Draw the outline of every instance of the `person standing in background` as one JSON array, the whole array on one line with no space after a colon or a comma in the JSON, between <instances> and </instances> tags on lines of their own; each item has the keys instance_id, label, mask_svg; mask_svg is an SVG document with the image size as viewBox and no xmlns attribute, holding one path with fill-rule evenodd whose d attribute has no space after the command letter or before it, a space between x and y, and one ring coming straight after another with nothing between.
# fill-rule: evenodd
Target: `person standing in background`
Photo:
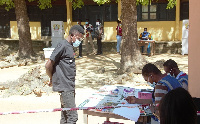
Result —
<instances>
[{"instance_id":1,"label":"person standing in background","mask_svg":"<svg viewBox=\"0 0 200 124\"><path fill-rule=\"evenodd\" d=\"M83 41L82 40L79 46L79 54L77 58L82 58L82 45ZM77 21L78 26L79 25L84 29L83 25L81 25L81 21L83 20L79 19Z\"/></svg>"},{"instance_id":2,"label":"person standing in background","mask_svg":"<svg viewBox=\"0 0 200 124\"><path fill-rule=\"evenodd\" d=\"M116 35L117 40L117 44L116 49L117 47L117 54L120 54L120 48L122 37L122 28L121 21L117 20L118 26L116 27L117 33L117 37Z\"/></svg>"},{"instance_id":3,"label":"person standing in background","mask_svg":"<svg viewBox=\"0 0 200 124\"><path fill-rule=\"evenodd\" d=\"M87 54L88 55L89 54L89 50L88 41L89 41L93 51L92 54L95 54L96 53L95 50L92 38L91 33L93 31L93 27L90 23L89 25L89 18L88 20L87 18L84 26L85 32L85 43Z\"/></svg>"},{"instance_id":4,"label":"person standing in background","mask_svg":"<svg viewBox=\"0 0 200 124\"><path fill-rule=\"evenodd\" d=\"M60 41L55 48L52 53L46 64L45 63L46 72L50 79L49 83L49 87L53 85L53 91L60 93L60 96L61 108L72 108L76 107L75 100L75 84L76 68L74 56L74 52L73 47L78 47L84 35L84 30L81 26L77 25L73 25L70 29L68 37L64 40ZM78 121L78 116L77 111L61 111L61 115L60 124L76 124L77 119Z\"/></svg>"},{"instance_id":5,"label":"person standing in background","mask_svg":"<svg viewBox=\"0 0 200 124\"><path fill-rule=\"evenodd\" d=\"M97 54L95 55L99 55L102 54L102 42L103 30L103 26L100 22L100 19L97 19L95 29L95 35L97 39L97 45L98 49L97 50Z\"/></svg>"}]
</instances>

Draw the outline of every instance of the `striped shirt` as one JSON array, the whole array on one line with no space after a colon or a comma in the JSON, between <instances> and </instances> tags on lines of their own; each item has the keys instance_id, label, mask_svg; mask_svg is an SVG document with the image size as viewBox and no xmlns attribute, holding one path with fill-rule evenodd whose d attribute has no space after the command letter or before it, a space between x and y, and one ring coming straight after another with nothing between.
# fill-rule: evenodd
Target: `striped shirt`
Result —
<instances>
[{"instance_id":1,"label":"striped shirt","mask_svg":"<svg viewBox=\"0 0 200 124\"><path fill-rule=\"evenodd\" d=\"M188 88L188 76L185 72L184 74L182 71L177 75L176 79L181 83L182 83L182 87L187 90Z\"/></svg>"},{"instance_id":2,"label":"striped shirt","mask_svg":"<svg viewBox=\"0 0 200 124\"><path fill-rule=\"evenodd\" d=\"M155 101L155 104L159 104L160 101L162 97L170 91L179 87L182 87L182 84L178 82L175 78L169 75L166 76L159 81L156 85L154 90L155 90L154 94L152 95L154 95L153 100L154 103Z\"/></svg>"}]
</instances>

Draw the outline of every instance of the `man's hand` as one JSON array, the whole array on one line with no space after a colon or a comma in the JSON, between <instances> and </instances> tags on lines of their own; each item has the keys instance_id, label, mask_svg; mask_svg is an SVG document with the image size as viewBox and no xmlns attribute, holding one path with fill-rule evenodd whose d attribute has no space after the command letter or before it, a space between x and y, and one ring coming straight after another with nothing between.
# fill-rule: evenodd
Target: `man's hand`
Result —
<instances>
[{"instance_id":1,"label":"man's hand","mask_svg":"<svg viewBox=\"0 0 200 124\"><path fill-rule=\"evenodd\" d=\"M52 79L50 79L48 83L49 86L52 87Z\"/></svg>"},{"instance_id":2,"label":"man's hand","mask_svg":"<svg viewBox=\"0 0 200 124\"><path fill-rule=\"evenodd\" d=\"M128 103L133 104L137 103L137 98L133 96L129 96L125 99Z\"/></svg>"}]
</instances>

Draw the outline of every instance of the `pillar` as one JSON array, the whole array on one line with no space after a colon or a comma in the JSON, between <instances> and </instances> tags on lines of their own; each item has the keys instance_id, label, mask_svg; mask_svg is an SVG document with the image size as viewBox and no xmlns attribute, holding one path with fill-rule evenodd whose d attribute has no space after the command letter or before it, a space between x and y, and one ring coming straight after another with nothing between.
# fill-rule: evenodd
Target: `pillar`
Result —
<instances>
[{"instance_id":1,"label":"pillar","mask_svg":"<svg viewBox=\"0 0 200 124\"><path fill-rule=\"evenodd\" d=\"M67 21L65 33L65 38L69 33L69 29L71 28L72 24L72 4L73 3L69 2L69 0L66 0L67 12Z\"/></svg>"},{"instance_id":2,"label":"pillar","mask_svg":"<svg viewBox=\"0 0 200 124\"><path fill-rule=\"evenodd\" d=\"M119 0L118 3L118 20L119 20L123 19L121 17L121 0Z\"/></svg>"},{"instance_id":3,"label":"pillar","mask_svg":"<svg viewBox=\"0 0 200 124\"><path fill-rule=\"evenodd\" d=\"M176 42L178 40L180 40L179 30L180 32L179 27L180 29L180 0L176 0L176 19L175 23L176 21L175 30L175 38Z\"/></svg>"},{"instance_id":4,"label":"pillar","mask_svg":"<svg viewBox=\"0 0 200 124\"><path fill-rule=\"evenodd\" d=\"M199 35L199 28L200 16L198 16L200 11L200 0L190 0L189 3L189 38L188 42L189 44L188 49L189 47L188 56L188 70L189 80L189 84L188 88L191 95L194 97L200 98L200 77L199 79L200 73L200 64L199 66L200 60L200 51L199 46L200 48Z\"/></svg>"}]
</instances>

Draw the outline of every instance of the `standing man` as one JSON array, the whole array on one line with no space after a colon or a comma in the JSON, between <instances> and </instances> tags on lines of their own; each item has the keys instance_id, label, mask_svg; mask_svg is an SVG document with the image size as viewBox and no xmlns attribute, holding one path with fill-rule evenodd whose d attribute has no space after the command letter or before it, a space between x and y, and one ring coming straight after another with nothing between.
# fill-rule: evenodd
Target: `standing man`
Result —
<instances>
[{"instance_id":1,"label":"standing man","mask_svg":"<svg viewBox=\"0 0 200 124\"><path fill-rule=\"evenodd\" d=\"M97 39L97 44L98 48L96 56L97 55L103 54L102 53L102 43L101 39L102 41L103 31L103 26L100 22L100 19L97 19L95 29L95 35Z\"/></svg>"},{"instance_id":2,"label":"standing man","mask_svg":"<svg viewBox=\"0 0 200 124\"><path fill-rule=\"evenodd\" d=\"M117 50L117 54L120 54L120 48L122 37L122 28L121 21L117 20L118 26L116 28L117 34L116 39L117 37L117 47L116 45Z\"/></svg>"},{"instance_id":3,"label":"standing man","mask_svg":"<svg viewBox=\"0 0 200 124\"><path fill-rule=\"evenodd\" d=\"M53 84L53 91L59 92L60 93L60 97L61 107L64 108L72 108L76 107L75 102L75 80L76 70L75 63L73 46L78 47L81 42L82 39L84 34L84 31L82 27L78 25L74 25L76 26L72 26L69 32L69 36L64 40L58 43L57 47L55 48L46 64L45 63L46 72L50 79L49 85L52 86ZM78 121L78 116L77 111L62 111L61 113L61 117L60 124L76 124L77 119Z\"/></svg>"},{"instance_id":4,"label":"standing man","mask_svg":"<svg viewBox=\"0 0 200 124\"><path fill-rule=\"evenodd\" d=\"M79 46L79 54L77 58L82 58L82 45L83 41L82 40ZM84 29L83 25L81 25L81 19L78 19L77 22L78 26L79 25Z\"/></svg>"},{"instance_id":5,"label":"standing man","mask_svg":"<svg viewBox=\"0 0 200 124\"><path fill-rule=\"evenodd\" d=\"M89 52L88 45L88 41L89 41L93 51L92 54L95 54L96 53L95 50L92 38L91 33L93 31L93 27L90 23L89 25L89 19L86 19L85 26L84 24L85 34L85 43L87 54L88 56Z\"/></svg>"}]
</instances>

